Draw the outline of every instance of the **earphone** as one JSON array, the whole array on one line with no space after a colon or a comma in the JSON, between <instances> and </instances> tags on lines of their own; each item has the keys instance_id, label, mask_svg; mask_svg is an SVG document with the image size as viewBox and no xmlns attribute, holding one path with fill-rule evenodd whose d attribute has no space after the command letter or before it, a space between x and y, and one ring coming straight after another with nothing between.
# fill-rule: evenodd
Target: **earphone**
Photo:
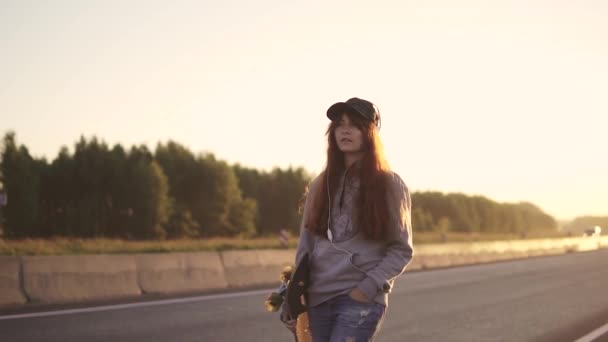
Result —
<instances>
[{"instance_id":1,"label":"earphone","mask_svg":"<svg viewBox=\"0 0 608 342\"><path fill-rule=\"evenodd\" d=\"M326 182L327 187L328 205L328 214L327 229L327 233L328 239L332 244L333 246L333 235L330 227L331 217L331 205L332 207L329 180L329 165L327 168Z\"/></svg>"},{"instance_id":2,"label":"earphone","mask_svg":"<svg viewBox=\"0 0 608 342\"><path fill-rule=\"evenodd\" d=\"M379 110L377 106L373 105L374 109L376 113L376 126L379 131L381 127L381 116Z\"/></svg>"}]
</instances>

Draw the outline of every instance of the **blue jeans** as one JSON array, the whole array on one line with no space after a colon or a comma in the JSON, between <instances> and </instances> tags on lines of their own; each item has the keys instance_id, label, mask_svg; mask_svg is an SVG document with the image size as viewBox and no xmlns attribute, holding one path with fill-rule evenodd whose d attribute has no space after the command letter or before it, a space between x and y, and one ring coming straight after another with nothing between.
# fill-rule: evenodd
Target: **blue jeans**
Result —
<instances>
[{"instance_id":1,"label":"blue jeans","mask_svg":"<svg viewBox=\"0 0 608 342\"><path fill-rule=\"evenodd\" d=\"M374 302L370 303L359 302L353 299L347 294L333 298L323 303L308 309L309 317L309 325L314 342L362 342L373 341L374 336L381 325L385 312L385 306Z\"/></svg>"}]
</instances>

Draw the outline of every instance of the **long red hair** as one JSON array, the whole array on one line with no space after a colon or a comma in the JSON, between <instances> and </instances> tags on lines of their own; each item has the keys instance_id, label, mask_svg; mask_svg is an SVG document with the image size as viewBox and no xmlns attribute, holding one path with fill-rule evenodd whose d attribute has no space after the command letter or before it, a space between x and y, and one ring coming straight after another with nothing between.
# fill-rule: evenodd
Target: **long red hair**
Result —
<instances>
[{"instance_id":1,"label":"long red hair","mask_svg":"<svg viewBox=\"0 0 608 342\"><path fill-rule=\"evenodd\" d=\"M349 171L349 176L358 177L360 182L359 191L355 200L353 219L366 238L376 240L385 239L388 223L389 215L387 203L387 179L390 169L384 155L383 149L375 123L367 120L358 114L346 113L355 126L362 131L364 154L357 167ZM335 120L330 123L326 133L328 141L327 156L327 161L325 169L320 175L314 193L308 193L312 201L305 227L316 235L327 237L329 208L328 185L332 203L345 169L345 162L344 153L339 150L335 137L335 133L339 120Z\"/></svg>"}]
</instances>

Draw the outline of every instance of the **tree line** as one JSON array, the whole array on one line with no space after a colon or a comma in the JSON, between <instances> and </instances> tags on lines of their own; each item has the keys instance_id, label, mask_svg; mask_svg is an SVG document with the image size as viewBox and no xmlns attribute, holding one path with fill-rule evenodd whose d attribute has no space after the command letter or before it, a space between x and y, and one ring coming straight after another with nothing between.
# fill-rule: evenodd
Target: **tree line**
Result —
<instances>
[{"instance_id":1,"label":"tree line","mask_svg":"<svg viewBox=\"0 0 608 342\"><path fill-rule=\"evenodd\" d=\"M555 219L530 202L508 203L499 203L482 196L469 196L458 193L445 194L438 192L428 192L417 192L412 195L412 201L414 205L412 211L412 225L416 231L431 231L445 233L449 231L458 232L481 233L498 233L523 235L534 232L551 232L556 231L558 225Z\"/></svg>"},{"instance_id":2,"label":"tree line","mask_svg":"<svg viewBox=\"0 0 608 342\"><path fill-rule=\"evenodd\" d=\"M62 237L143 239L228 237L237 236L246 237L275 235L283 228L297 235L301 218L300 207L305 188L313 176L301 168L276 169L265 171L226 163L210 153L196 154L177 142L159 143L153 152L145 146L132 146L129 150L118 144L112 147L94 137L89 139L82 137L76 142L72 153L64 146L51 162L31 156L26 146L18 144L14 132L9 132L4 136L0 157L0 192L8 197L6 206L0 206L0 225L5 239ZM557 229L556 221L531 203L508 204L495 202L484 197L434 192L417 192L412 195L413 206L412 217L414 231L501 232L516 233Z\"/></svg>"},{"instance_id":3,"label":"tree line","mask_svg":"<svg viewBox=\"0 0 608 342\"><path fill-rule=\"evenodd\" d=\"M570 222L564 225L563 230L570 233L575 234L580 234L587 230L592 229L598 226L602 229L604 235L608 230L608 216L582 216L576 218Z\"/></svg>"},{"instance_id":4,"label":"tree line","mask_svg":"<svg viewBox=\"0 0 608 342\"><path fill-rule=\"evenodd\" d=\"M0 164L0 181L8 198L7 205L1 208L3 233L8 238L52 237L57 236L95 238L102 237L138 239L179 238L183 237L250 236L268 234L283 229L298 230L299 201L310 176L301 168L275 169L269 172L253 170L238 165L232 166L210 154L195 154L185 147L173 141L158 145L153 153L145 146L134 146L127 150L118 144L111 147L94 137L88 140L83 137L75 144L73 154L64 146L52 162L32 157L26 147L17 143L14 132L9 132L4 136Z\"/></svg>"}]
</instances>

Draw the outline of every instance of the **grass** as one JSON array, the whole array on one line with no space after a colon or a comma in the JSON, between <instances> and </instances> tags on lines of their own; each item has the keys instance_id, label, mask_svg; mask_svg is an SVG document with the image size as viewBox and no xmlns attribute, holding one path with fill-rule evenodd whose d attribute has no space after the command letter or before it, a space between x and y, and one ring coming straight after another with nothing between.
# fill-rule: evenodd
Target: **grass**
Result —
<instances>
[{"instance_id":1,"label":"grass","mask_svg":"<svg viewBox=\"0 0 608 342\"><path fill-rule=\"evenodd\" d=\"M517 234L485 233L469 233L449 232L445 234L445 238L444 240L439 232L414 232L413 236L414 244L444 243L457 242L472 242L495 241L508 240L531 239L556 238L564 238L569 236L561 232L544 232L528 233L523 237Z\"/></svg>"},{"instance_id":2,"label":"grass","mask_svg":"<svg viewBox=\"0 0 608 342\"><path fill-rule=\"evenodd\" d=\"M47 239L0 240L0 255L59 255L82 254L110 254L133 253L157 253L180 252L207 251L261 249L277 249L282 248L278 238L235 239L227 238L197 239L164 240L154 241L131 241L116 239L86 239L55 238ZM290 248L296 248L296 239L290 242Z\"/></svg>"},{"instance_id":3,"label":"grass","mask_svg":"<svg viewBox=\"0 0 608 342\"><path fill-rule=\"evenodd\" d=\"M249 239L241 238L180 239L176 240L142 241L132 241L116 239L83 239L63 238L41 239L7 240L0 239L0 255L18 256L25 255L60 255L83 254L113 254L136 253L155 253L234 250L263 249L279 249L283 248L280 243L278 237L266 237ZM447 233L445 242L471 242L520 239L518 235L496 234ZM440 233L414 233L414 244L442 243ZM539 238L550 238L565 237L564 234L554 233L527 235L526 239ZM289 248L296 248L297 238L292 236L289 240Z\"/></svg>"}]
</instances>

